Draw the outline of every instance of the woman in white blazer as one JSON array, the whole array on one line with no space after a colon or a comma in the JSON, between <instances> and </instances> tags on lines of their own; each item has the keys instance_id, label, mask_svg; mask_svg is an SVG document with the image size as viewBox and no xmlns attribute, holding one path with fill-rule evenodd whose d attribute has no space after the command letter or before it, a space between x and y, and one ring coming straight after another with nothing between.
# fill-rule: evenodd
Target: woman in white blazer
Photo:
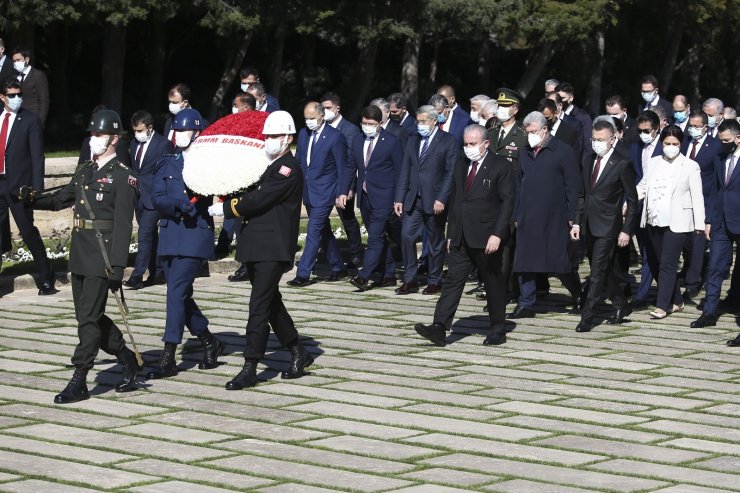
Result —
<instances>
[{"instance_id":1,"label":"woman in white blazer","mask_svg":"<svg viewBox=\"0 0 740 493\"><path fill-rule=\"evenodd\" d=\"M684 137L683 133L678 126L672 125L662 131L660 138L663 148L663 155L650 158L647 164L647 172L637 186L639 199L644 199L641 221L641 227L646 227L649 239L647 246L652 250L654 261L650 268L658 283L658 292L655 311L650 312L651 317L657 319L665 318L669 313L682 311L683 304L677 280L677 271L680 254L690 235L695 232L704 233L705 215L700 168L696 162L680 153L680 147Z\"/></svg>"}]
</instances>

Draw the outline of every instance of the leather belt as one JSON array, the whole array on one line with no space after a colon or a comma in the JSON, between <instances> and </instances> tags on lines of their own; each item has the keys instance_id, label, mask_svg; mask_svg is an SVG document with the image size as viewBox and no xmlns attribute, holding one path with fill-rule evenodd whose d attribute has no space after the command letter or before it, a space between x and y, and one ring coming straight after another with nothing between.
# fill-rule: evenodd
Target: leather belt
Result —
<instances>
[{"instance_id":1,"label":"leather belt","mask_svg":"<svg viewBox=\"0 0 740 493\"><path fill-rule=\"evenodd\" d=\"M80 218L73 218L73 227L77 229L84 229L91 230L96 229L109 231L113 229L113 220L96 220L94 221L86 219Z\"/></svg>"}]
</instances>

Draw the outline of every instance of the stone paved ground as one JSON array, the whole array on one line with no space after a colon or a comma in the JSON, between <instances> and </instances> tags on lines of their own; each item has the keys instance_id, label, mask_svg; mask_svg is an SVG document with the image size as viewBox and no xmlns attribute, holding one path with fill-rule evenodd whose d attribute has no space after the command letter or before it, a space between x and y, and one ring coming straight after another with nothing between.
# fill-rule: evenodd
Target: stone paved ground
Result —
<instances>
[{"instance_id":1,"label":"stone paved ground","mask_svg":"<svg viewBox=\"0 0 740 493\"><path fill-rule=\"evenodd\" d=\"M310 376L290 382L276 378L288 357L273 341L261 369L262 383L252 390L229 392L222 387L240 368L249 284L233 285L221 274L196 281L196 296L211 321L211 329L229 344L223 367L209 371L197 370L199 343L190 339L182 348L181 372L176 378L144 383L140 391L120 396L111 390L120 368L103 353L89 377L93 399L66 407L51 403L70 375L68 360L77 338L69 287L53 297L40 298L30 289L0 298L0 492L70 492L112 491L145 493L255 491L263 493L314 493L339 491L428 493L483 492L635 492L690 493L740 491L740 351L723 345L738 329L735 319L725 314L716 328L692 331L687 325L698 314L695 307L656 323L641 311L622 327L601 326L587 335L573 332L577 319L559 307L566 298L558 288L542 305L557 311L518 324L504 347L484 347L481 303L466 295L447 348L431 347L414 334L413 322L430 320L435 299L419 295L397 297L390 288L355 294L347 283L318 284L302 289L283 288L284 298L317 361ZM128 294L136 339L149 363L158 358L164 313L164 285Z\"/></svg>"}]
</instances>

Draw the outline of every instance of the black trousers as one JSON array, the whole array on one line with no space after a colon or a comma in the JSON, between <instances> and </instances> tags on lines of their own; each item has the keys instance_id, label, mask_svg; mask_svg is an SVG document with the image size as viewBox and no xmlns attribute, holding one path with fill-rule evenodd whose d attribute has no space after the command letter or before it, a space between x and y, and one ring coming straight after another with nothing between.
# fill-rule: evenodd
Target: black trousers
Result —
<instances>
[{"instance_id":1,"label":"black trousers","mask_svg":"<svg viewBox=\"0 0 740 493\"><path fill-rule=\"evenodd\" d=\"M506 286L502 271L502 251L500 250L492 254L486 254L484 249L469 248L463 240L463 244L457 247L452 247L448 256L448 270L447 275L442 284L441 295L436 304L433 322L441 324L448 329L450 328L472 266L476 267L483 281L487 299L488 311L491 329L495 331L504 331L507 298L506 293Z\"/></svg>"},{"instance_id":2,"label":"black trousers","mask_svg":"<svg viewBox=\"0 0 740 493\"><path fill-rule=\"evenodd\" d=\"M703 283L705 277L706 267L706 257L705 253L706 247L706 238L704 233L695 233L688 234L688 237L683 252L685 268L684 287L688 290L692 290L699 289Z\"/></svg>"},{"instance_id":3,"label":"black trousers","mask_svg":"<svg viewBox=\"0 0 740 493\"><path fill-rule=\"evenodd\" d=\"M46 281L51 279L53 275L52 268L46 254L46 249L41 238L39 231L34 225L33 210L25 207L21 201L16 197L17 191L10 191L7 187L7 182L4 178L0 178L0 225L8 220L9 213L11 213L23 240L33 257L37 272L39 276L40 282ZM10 237L0 241L0 243L4 243L6 239L9 243Z\"/></svg>"},{"instance_id":4,"label":"black trousers","mask_svg":"<svg viewBox=\"0 0 740 493\"><path fill-rule=\"evenodd\" d=\"M586 230L586 240L587 254L590 261L590 272L586 297L581 317L585 321L591 321L593 317L593 311L596 304L607 295L607 286L609 292L613 297L613 305L618 308L624 307L626 300L614 272L614 257L617 239L613 238L605 238L593 236L590 232Z\"/></svg>"},{"instance_id":5,"label":"black trousers","mask_svg":"<svg viewBox=\"0 0 740 493\"><path fill-rule=\"evenodd\" d=\"M92 369L94 361L100 349L111 355L117 355L124 350L126 346L121 331L105 313L105 309L108 296L108 280L102 277L86 276L72 273L71 282L76 318L78 322L78 332L79 342L75 349L71 362L76 367L84 369Z\"/></svg>"},{"instance_id":6,"label":"black trousers","mask_svg":"<svg viewBox=\"0 0 740 493\"><path fill-rule=\"evenodd\" d=\"M347 238L351 254L351 258L355 258L360 256L362 252L362 247L360 227L355 214L355 195L352 199L348 199L344 209L336 208L338 214L342 222Z\"/></svg>"},{"instance_id":7,"label":"black trousers","mask_svg":"<svg viewBox=\"0 0 740 493\"><path fill-rule=\"evenodd\" d=\"M649 239L648 246L653 252L654 264L657 260L657 265L650 266L651 271L658 274L657 280L658 284L658 292L655 307L669 312L672 304L681 305L682 300L677 280L677 273L678 263L682 249L691 233L674 233L667 227L657 227L648 225L647 230Z\"/></svg>"},{"instance_id":8,"label":"black trousers","mask_svg":"<svg viewBox=\"0 0 740 493\"><path fill-rule=\"evenodd\" d=\"M281 344L287 347L298 342L298 335L293 321L283 303L279 288L279 283L283 273L292 267L288 262L265 261L261 262L246 262L247 271L252 288L249 303L249 317L246 328L246 344L244 352L244 360L259 360L264 357L271 327Z\"/></svg>"}]
</instances>

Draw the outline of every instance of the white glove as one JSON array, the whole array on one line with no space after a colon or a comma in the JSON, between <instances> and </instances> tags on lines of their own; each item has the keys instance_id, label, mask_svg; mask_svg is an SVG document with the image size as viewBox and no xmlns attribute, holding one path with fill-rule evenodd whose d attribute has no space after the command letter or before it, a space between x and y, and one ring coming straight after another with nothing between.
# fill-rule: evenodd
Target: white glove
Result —
<instances>
[{"instance_id":1,"label":"white glove","mask_svg":"<svg viewBox=\"0 0 740 493\"><path fill-rule=\"evenodd\" d=\"M223 202L218 202L208 207L208 213L212 216L222 216L224 215L223 208L224 207Z\"/></svg>"}]
</instances>

